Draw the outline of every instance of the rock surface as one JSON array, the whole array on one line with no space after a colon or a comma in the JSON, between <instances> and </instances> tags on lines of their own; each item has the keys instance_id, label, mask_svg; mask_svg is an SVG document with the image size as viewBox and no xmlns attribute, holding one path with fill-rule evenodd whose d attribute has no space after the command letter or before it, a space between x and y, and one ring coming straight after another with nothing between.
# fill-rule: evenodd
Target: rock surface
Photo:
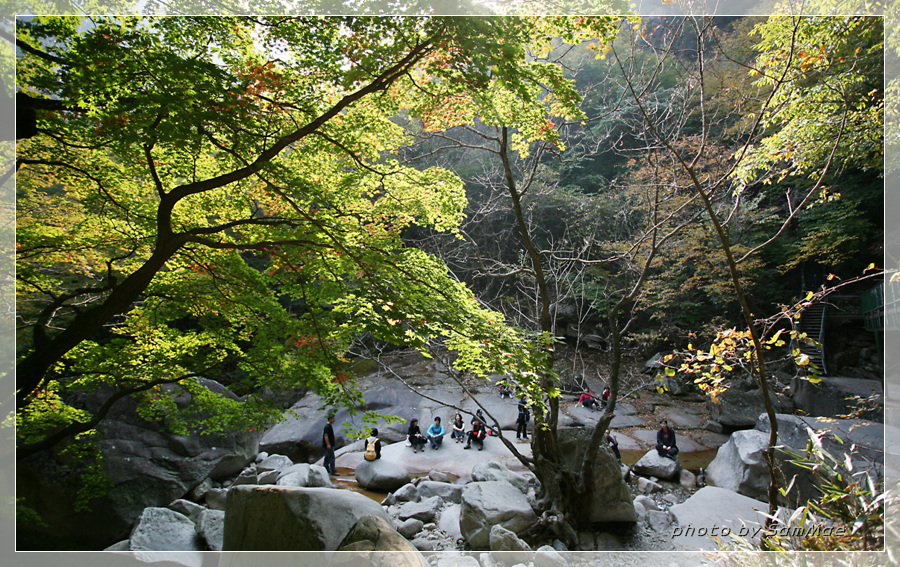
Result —
<instances>
[{"instance_id":1,"label":"rock surface","mask_svg":"<svg viewBox=\"0 0 900 567\"><path fill-rule=\"evenodd\" d=\"M723 531L728 532L723 539L731 540L730 534L744 533L749 541L758 541L757 529L765 523L765 513L768 509L768 504L722 488L706 486L698 491L683 503L671 507L670 512L677 525L671 527L673 542L678 549L691 550L713 550L719 548L712 536L722 537Z\"/></svg>"},{"instance_id":2,"label":"rock surface","mask_svg":"<svg viewBox=\"0 0 900 567\"><path fill-rule=\"evenodd\" d=\"M83 484L79 475L66 463L44 453L17 462L17 497L24 498L24 504L38 512L48 527L20 526L17 532L17 548L101 549L126 537L144 508L165 506L176 499L181 498L210 478L218 480L239 472L258 452L259 433L232 432L208 435L196 429L183 436L167 432L159 422L147 422L136 414L138 400L128 397L118 401L99 425L96 443L102 455L101 466L112 484L106 495L92 500L90 511L75 511L75 496ZM112 393L110 389L101 389L92 394L82 392L66 400L74 406L95 412ZM175 386L164 386L163 390L172 396L179 410L187 412L190 399ZM215 381L200 379L201 383L216 395L238 400L234 394Z\"/></svg>"},{"instance_id":3,"label":"rock surface","mask_svg":"<svg viewBox=\"0 0 900 567\"><path fill-rule=\"evenodd\" d=\"M473 550L488 550L490 545L490 529L497 524L517 534L531 526L537 519L524 494L514 486L506 482L496 481L474 482L465 486L462 495L462 506L460 516L460 531Z\"/></svg>"},{"instance_id":4,"label":"rock surface","mask_svg":"<svg viewBox=\"0 0 900 567\"><path fill-rule=\"evenodd\" d=\"M492 481L500 481L507 482L518 488L521 492L526 493L528 488L528 483L526 477L511 471L504 465L495 461L484 461L475 465L472 470L472 479L477 482Z\"/></svg>"},{"instance_id":5,"label":"rock surface","mask_svg":"<svg viewBox=\"0 0 900 567\"><path fill-rule=\"evenodd\" d=\"M223 547L224 533L225 511L209 510L204 510L196 522L196 532L206 544L209 550L214 551L222 551Z\"/></svg>"},{"instance_id":6,"label":"rock surface","mask_svg":"<svg viewBox=\"0 0 900 567\"><path fill-rule=\"evenodd\" d=\"M709 410L710 419L732 430L734 429L751 428L755 426L758 416L766 411L760 390L741 390L737 388L732 388L725 391L718 399L718 403L714 403L707 397L707 406ZM776 393L773 402L777 412L790 412L793 408L793 403L790 398Z\"/></svg>"},{"instance_id":7,"label":"rock surface","mask_svg":"<svg viewBox=\"0 0 900 567\"><path fill-rule=\"evenodd\" d=\"M305 488L270 486L236 486L228 491L223 549L227 551L335 551L346 535L361 517L369 515L379 517L389 523L389 518L382 507L372 500L355 492L322 488Z\"/></svg>"},{"instance_id":8,"label":"rock surface","mask_svg":"<svg viewBox=\"0 0 900 567\"><path fill-rule=\"evenodd\" d=\"M880 381L855 378L839 377L822 377L821 383L813 384L803 378L795 378L791 384L792 398L796 406L812 416L836 417L840 415L847 415L856 410L852 398L857 397L871 400L872 407L858 417L869 420L883 423L884 409L883 405L884 391Z\"/></svg>"},{"instance_id":9,"label":"rock surface","mask_svg":"<svg viewBox=\"0 0 900 567\"><path fill-rule=\"evenodd\" d=\"M655 449L651 449L634 465L633 470L635 473L643 476L652 476L661 479L673 479L677 478L681 468L679 460L660 456Z\"/></svg>"},{"instance_id":10,"label":"rock surface","mask_svg":"<svg viewBox=\"0 0 900 567\"><path fill-rule=\"evenodd\" d=\"M770 480L768 467L763 457L763 452L768 445L768 434L758 430L744 430L733 433L728 443L720 447L715 458L706 470L706 480L708 484L727 489L759 500L768 501L767 493Z\"/></svg>"},{"instance_id":11,"label":"rock surface","mask_svg":"<svg viewBox=\"0 0 900 567\"><path fill-rule=\"evenodd\" d=\"M372 461L363 461L355 468L355 477L360 487L372 490L391 492L410 482L411 478L409 472L402 466L383 458Z\"/></svg>"},{"instance_id":12,"label":"rock surface","mask_svg":"<svg viewBox=\"0 0 900 567\"><path fill-rule=\"evenodd\" d=\"M204 547L197 535L194 522L182 514L166 508L148 507L140 515L130 537L130 551L203 551Z\"/></svg>"}]
</instances>

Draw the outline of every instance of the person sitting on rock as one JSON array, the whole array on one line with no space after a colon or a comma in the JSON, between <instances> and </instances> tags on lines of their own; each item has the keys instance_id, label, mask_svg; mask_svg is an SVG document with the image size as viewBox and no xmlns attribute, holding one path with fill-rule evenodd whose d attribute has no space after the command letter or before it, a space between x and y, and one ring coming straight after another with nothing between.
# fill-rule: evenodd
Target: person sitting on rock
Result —
<instances>
[{"instance_id":1,"label":"person sitting on rock","mask_svg":"<svg viewBox=\"0 0 900 567\"><path fill-rule=\"evenodd\" d=\"M499 394L500 398L512 398L512 391L507 384L501 383L499 386Z\"/></svg>"},{"instance_id":2,"label":"person sitting on rock","mask_svg":"<svg viewBox=\"0 0 900 567\"><path fill-rule=\"evenodd\" d=\"M454 418L452 425L451 437L455 439L457 443L463 442L465 437L465 428L463 419L461 414L457 413Z\"/></svg>"},{"instance_id":3,"label":"person sitting on rock","mask_svg":"<svg viewBox=\"0 0 900 567\"><path fill-rule=\"evenodd\" d=\"M425 437L421 434L417 419L411 419L408 431L408 439L413 449L414 453L420 450L424 451L424 446L426 442Z\"/></svg>"},{"instance_id":4,"label":"person sitting on rock","mask_svg":"<svg viewBox=\"0 0 900 567\"><path fill-rule=\"evenodd\" d=\"M674 431L669 428L667 421L665 419L660 422L661 426L657 434L657 441L656 448L660 456L675 460L679 451L676 445L676 439Z\"/></svg>"},{"instance_id":5,"label":"person sitting on rock","mask_svg":"<svg viewBox=\"0 0 900 567\"><path fill-rule=\"evenodd\" d=\"M365 441L365 454L364 456L366 460L376 460L381 458L381 443L377 436L378 436L378 432L377 428L372 428L370 436Z\"/></svg>"},{"instance_id":6,"label":"person sitting on rock","mask_svg":"<svg viewBox=\"0 0 900 567\"><path fill-rule=\"evenodd\" d=\"M603 390L601 394L600 405L601 408L605 408L608 403L610 396L610 389L607 385Z\"/></svg>"},{"instance_id":7,"label":"person sitting on rock","mask_svg":"<svg viewBox=\"0 0 900 567\"><path fill-rule=\"evenodd\" d=\"M595 410L600 408L600 405L593 394L589 390L585 390L577 402L581 404L585 407L591 410Z\"/></svg>"},{"instance_id":8,"label":"person sitting on rock","mask_svg":"<svg viewBox=\"0 0 900 567\"><path fill-rule=\"evenodd\" d=\"M473 420L471 429L468 434L468 440L464 449L470 449L473 440L479 445L478 450L481 451L484 447L484 439L486 438L487 434L485 427L481 421L476 416Z\"/></svg>"},{"instance_id":9,"label":"person sitting on rock","mask_svg":"<svg viewBox=\"0 0 900 567\"><path fill-rule=\"evenodd\" d=\"M621 464L621 455L618 447L618 443L616 437L607 428L605 435L606 439L615 455L618 462Z\"/></svg>"},{"instance_id":10,"label":"person sitting on rock","mask_svg":"<svg viewBox=\"0 0 900 567\"><path fill-rule=\"evenodd\" d=\"M442 443L443 437L445 433L443 426L441 424L441 417L435 417L434 423L429 428L426 433L429 442L433 450L437 450Z\"/></svg>"}]
</instances>

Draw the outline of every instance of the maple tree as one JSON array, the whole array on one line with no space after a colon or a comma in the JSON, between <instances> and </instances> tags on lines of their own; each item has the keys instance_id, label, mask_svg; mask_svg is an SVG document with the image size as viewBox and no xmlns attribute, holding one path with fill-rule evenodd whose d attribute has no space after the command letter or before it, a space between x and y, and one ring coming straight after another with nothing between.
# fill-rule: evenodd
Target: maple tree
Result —
<instances>
[{"instance_id":1,"label":"maple tree","mask_svg":"<svg viewBox=\"0 0 900 567\"><path fill-rule=\"evenodd\" d=\"M420 170L401 164L391 153L404 143L405 133L390 117L419 106L428 88L440 87L450 101L460 92L479 93L498 82L528 103L537 101L536 85L557 80L551 68L518 66L528 41L549 42L557 30L541 19L353 17L96 18L83 28L79 18L40 17L17 23L17 43L23 48L17 71L22 93L38 101L37 134L19 145L17 158L19 353L16 368L20 458L91 430L111 404L124 395L142 395L147 413L182 428L190 421L154 392L171 384L192 394L206 429L264 423L274 416L251 392L260 386L296 384L315 388L329 404L352 407L362 396L347 379L337 377L346 345L362 332L396 344L420 346L427 337L443 336L460 354L459 367L485 372L509 367L511 357L528 366L534 345L505 325L500 315L482 308L468 289L449 278L442 262L402 243L402 231L416 224L454 233L465 202L459 178L437 167ZM240 379L232 385L249 397L244 406L204 394L197 377L227 370ZM101 384L114 388L105 407L94 416L66 405L64 392L98 388Z\"/></svg>"}]
</instances>

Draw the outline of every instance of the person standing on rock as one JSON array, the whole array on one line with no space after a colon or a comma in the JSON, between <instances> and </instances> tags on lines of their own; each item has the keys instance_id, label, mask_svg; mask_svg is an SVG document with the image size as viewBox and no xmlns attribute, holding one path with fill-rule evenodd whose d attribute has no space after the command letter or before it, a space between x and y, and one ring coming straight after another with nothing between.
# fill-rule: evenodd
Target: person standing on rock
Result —
<instances>
[{"instance_id":1,"label":"person standing on rock","mask_svg":"<svg viewBox=\"0 0 900 567\"><path fill-rule=\"evenodd\" d=\"M334 413L328 413L327 422L324 428L323 435L323 446L325 451L324 462L325 469L333 476L339 476L336 468L335 449L335 434L333 428L335 417Z\"/></svg>"},{"instance_id":2,"label":"person standing on rock","mask_svg":"<svg viewBox=\"0 0 900 567\"><path fill-rule=\"evenodd\" d=\"M457 413L454 418L452 426L451 436L455 439L457 443L463 442L465 437L465 427L463 419L461 414Z\"/></svg>"},{"instance_id":3,"label":"person standing on rock","mask_svg":"<svg viewBox=\"0 0 900 567\"><path fill-rule=\"evenodd\" d=\"M523 395L518 404L518 414L516 422L517 426L517 439L521 439L528 440L527 431L527 424L530 419L530 414L527 405L527 399L525 395Z\"/></svg>"},{"instance_id":4,"label":"person standing on rock","mask_svg":"<svg viewBox=\"0 0 900 567\"><path fill-rule=\"evenodd\" d=\"M426 433L429 442L433 450L437 450L442 443L443 437L445 433L443 426L441 424L441 417L435 417L434 423L429 428Z\"/></svg>"},{"instance_id":5,"label":"person standing on rock","mask_svg":"<svg viewBox=\"0 0 900 567\"><path fill-rule=\"evenodd\" d=\"M468 440L464 449L470 449L473 440L479 445L478 450L481 451L484 447L484 440L488 434L487 433L484 425L477 417L473 419L472 428L468 434Z\"/></svg>"},{"instance_id":6,"label":"person standing on rock","mask_svg":"<svg viewBox=\"0 0 900 567\"><path fill-rule=\"evenodd\" d=\"M618 462L621 464L621 455L618 447L618 443L616 437L607 428L605 435L606 439L615 455Z\"/></svg>"},{"instance_id":7,"label":"person standing on rock","mask_svg":"<svg viewBox=\"0 0 900 567\"><path fill-rule=\"evenodd\" d=\"M424 453L424 446L426 442L425 438L421 433L418 423L418 419L411 419L408 431L408 439L413 449L414 453L421 449Z\"/></svg>"},{"instance_id":8,"label":"person standing on rock","mask_svg":"<svg viewBox=\"0 0 900 567\"><path fill-rule=\"evenodd\" d=\"M676 445L676 439L674 431L669 428L667 421L665 419L660 422L661 426L657 434L657 443L656 448L660 456L675 460L679 451Z\"/></svg>"}]
</instances>

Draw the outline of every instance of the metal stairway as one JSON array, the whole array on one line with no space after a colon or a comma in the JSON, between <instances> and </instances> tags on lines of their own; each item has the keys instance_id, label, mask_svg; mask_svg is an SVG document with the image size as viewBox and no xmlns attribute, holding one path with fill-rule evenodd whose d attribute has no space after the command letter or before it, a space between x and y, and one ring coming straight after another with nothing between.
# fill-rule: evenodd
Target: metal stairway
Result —
<instances>
[{"instance_id":1,"label":"metal stairway","mask_svg":"<svg viewBox=\"0 0 900 567\"><path fill-rule=\"evenodd\" d=\"M826 311L827 304L823 303L817 303L810 306L803 311L800 320L794 323L795 330L805 334L809 337L819 342L819 347L799 341L799 346L801 353L806 354L809 358L811 363L817 366L821 375L827 375L824 347L825 333Z\"/></svg>"}]
</instances>

